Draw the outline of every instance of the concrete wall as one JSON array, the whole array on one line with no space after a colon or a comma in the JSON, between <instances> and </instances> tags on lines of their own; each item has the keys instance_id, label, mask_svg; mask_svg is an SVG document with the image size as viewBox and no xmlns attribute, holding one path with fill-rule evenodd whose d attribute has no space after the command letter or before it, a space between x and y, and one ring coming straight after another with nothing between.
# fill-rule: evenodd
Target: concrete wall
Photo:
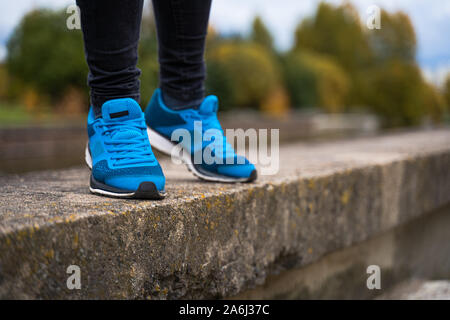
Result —
<instances>
[{"instance_id":1,"label":"concrete wall","mask_svg":"<svg viewBox=\"0 0 450 320\"><path fill-rule=\"evenodd\" d=\"M450 207L447 206L410 222L390 230L354 246L337 251L325 256L313 263L304 267L283 272L277 275L270 276L263 285L235 296L234 299L368 299L380 296L398 298L401 293L391 292L401 283L403 292L412 290L424 280L435 279L450 279ZM381 289L368 289L366 283L369 276L366 269L373 264L380 267ZM404 283L408 283L406 289Z\"/></svg>"},{"instance_id":2,"label":"concrete wall","mask_svg":"<svg viewBox=\"0 0 450 320\"><path fill-rule=\"evenodd\" d=\"M90 195L87 187L89 172L86 168L16 175L0 178L0 297L7 298L141 298L162 299L230 297L263 283L268 275L307 266L327 255L357 244L426 215L450 202L450 130L436 130L317 144L291 144L280 147L280 171L274 176L261 176L255 184L219 184L202 182L192 177L186 169L167 160L161 162L167 178L168 197L162 201L131 201L112 199ZM71 291L66 286L67 266L77 264L82 270L82 289Z\"/></svg>"}]
</instances>

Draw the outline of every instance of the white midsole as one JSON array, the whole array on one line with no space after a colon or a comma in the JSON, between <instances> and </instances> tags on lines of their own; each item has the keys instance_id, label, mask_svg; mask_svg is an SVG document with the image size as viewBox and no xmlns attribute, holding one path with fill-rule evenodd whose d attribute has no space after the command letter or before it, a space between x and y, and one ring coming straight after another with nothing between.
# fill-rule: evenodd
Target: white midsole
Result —
<instances>
[{"instance_id":1,"label":"white midsole","mask_svg":"<svg viewBox=\"0 0 450 320\"><path fill-rule=\"evenodd\" d=\"M85 161L89 168L92 170L92 159L91 155L89 151L89 143L86 144L85 153Z\"/></svg>"},{"instance_id":2,"label":"white midsole","mask_svg":"<svg viewBox=\"0 0 450 320\"><path fill-rule=\"evenodd\" d=\"M147 125L147 131L151 146L156 149L165 154L176 158L183 161L193 174L203 179L208 181L223 182L246 182L249 178L229 178L214 176L214 177L203 174L196 169L192 162L188 152L181 152L181 158L176 154L172 155L172 150L175 146L172 142L149 127Z\"/></svg>"},{"instance_id":3,"label":"white midsole","mask_svg":"<svg viewBox=\"0 0 450 320\"><path fill-rule=\"evenodd\" d=\"M90 187L89 188L92 193L100 194L108 196L121 197L130 197L134 195L134 192L130 193L116 193ZM85 151L85 159L86 163L91 170L92 170L92 159L91 155L89 151L89 147L88 143L87 143Z\"/></svg>"},{"instance_id":4,"label":"white midsole","mask_svg":"<svg viewBox=\"0 0 450 320\"><path fill-rule=\"evenodd\" d=\"M103 195L117 197L130 197L134 195L134 191L133 193L116 193L107 191L100 189L96 189L91 187L89 188L92 193L102 194Z\"/></svg>"}]
</instances>

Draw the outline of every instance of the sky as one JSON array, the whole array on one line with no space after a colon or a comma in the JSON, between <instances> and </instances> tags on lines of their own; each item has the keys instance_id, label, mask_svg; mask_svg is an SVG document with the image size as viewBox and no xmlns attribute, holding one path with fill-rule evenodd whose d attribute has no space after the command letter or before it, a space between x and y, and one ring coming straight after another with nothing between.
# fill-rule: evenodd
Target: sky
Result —
<instances>
[{"instance_id":1,"label":"sky","mask_svg":"<svg viewBox=\"0 0 450 320\"><path fill-rule=\"evenodd\" d=\"M426 76L434 82L440 83L450 69L450 0L353 0L352 2L358 9L363 20L367 18L367 8L374 4L391 12L401 10L409 14L414 24L418 40L418 60ZM274 36L277 47L283 50L289 49L292 44L294 30L303 17L313 14L320 0L213 0L210 22L219 32L228 33L248 33L254 16L258 14L262 17ZM74 4L75 0L14 0L14 1L0 1L0 60L6 56L6 42L14 28L20 20L24 13L34 8L44 6L44 7L59 8ZM346 0L325 0L329 3L339 4Z\"/></svg>"}]
</instances>

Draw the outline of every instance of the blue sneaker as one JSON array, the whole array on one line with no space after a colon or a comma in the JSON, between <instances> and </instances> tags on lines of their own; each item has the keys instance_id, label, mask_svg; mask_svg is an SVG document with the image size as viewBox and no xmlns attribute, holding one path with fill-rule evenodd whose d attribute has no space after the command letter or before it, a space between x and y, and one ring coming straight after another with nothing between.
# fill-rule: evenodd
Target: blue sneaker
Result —
<instances>
[{"instance_id":1,"label":"blue sneaker","mask_svg":"<svg viewBox=\"0 0 450 320\"><path fill-rule=\"evenodd\" d=\"M87 128L89 139L85 155L86 163L92 170L90 181L90 192L107 196L123 198L160 199L164 197L165 178L161 168L152 151L146 129L145 121L141 108L135 100L128 98L106 101L102 107L102 118L95 118L92 106L88 115Z\"/></svg>"},{"instance_id":2,"label":"blue sneaker","mask_svg":"<svg viewBox=\"0 0 450 320\"><path fill-rule=\"evenodd\" d=\"M217 118L218 100L216 96L207 96L198 109L173 110L164 105L160 89L157 89L145 111L148 135L152 143L153 147L166 154L170 155L177 144L171 140L172 134L176 129L185 129L184 131L189 133L190 140L188 144L182 138L180 144L183 152L174 154L178 155L192 173L203 180L221 182L253 182L257 177L257 172L254 165L249 162L245 157L236 155L231 145L227 143L223 131ZM214 132L219 133L207 141L203 137L209 133ZM210 154L215 160L206 161L205 154ZM200 135L201 142L196 143L194 137Z\"/></svg>"}]
</instances>

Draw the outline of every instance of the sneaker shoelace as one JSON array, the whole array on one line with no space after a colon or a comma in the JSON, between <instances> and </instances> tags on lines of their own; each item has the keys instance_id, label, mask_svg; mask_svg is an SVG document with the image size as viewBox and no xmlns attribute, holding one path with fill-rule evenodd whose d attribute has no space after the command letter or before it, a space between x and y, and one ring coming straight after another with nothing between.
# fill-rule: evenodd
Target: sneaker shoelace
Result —
<instances>
[{"instance_id":1,"label":"sneaker shoelace","mask_svg":"<svg viewBox=\"0 0 450 320\"><path fill-rule=\"evenodd\" d=\"M114 162L115 165L146 164L154 163L155 159L149 145L147 136L141 131L147 129L142 119L134 119L136 120L117 121L110 123L103 123L98 126L104 128L103 135L107 137L104 142L107 147L107 151L112 154L111 158Z\"/></svg>"}]
</instances>

